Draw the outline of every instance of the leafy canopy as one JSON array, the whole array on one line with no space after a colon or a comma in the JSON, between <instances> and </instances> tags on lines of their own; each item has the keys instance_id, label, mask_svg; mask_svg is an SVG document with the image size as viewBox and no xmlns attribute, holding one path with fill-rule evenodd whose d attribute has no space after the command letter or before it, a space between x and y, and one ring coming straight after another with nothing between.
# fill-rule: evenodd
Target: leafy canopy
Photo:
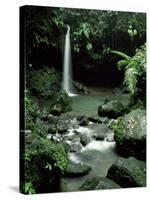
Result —
<instances>
[{"instance_id":1,"label":"leafy canopy","mask_svg":"<svg viewBox=\"0 0 150 200\"><path fill-rule=\"evenodd\" d=\"M123 58L122 60L118 61L117 66L119 70L125 70L124 83L128 88L132 96L133 95L134 95L137 89L137 83L139 79L140 78L145 76L146 70L146 44L145 44L140 47L140 48L136 50L136 54L132 57L130 57L124 53L122 52L116 51L112 51L110 52L118 56Z\"/></svg>"}]
</instances>

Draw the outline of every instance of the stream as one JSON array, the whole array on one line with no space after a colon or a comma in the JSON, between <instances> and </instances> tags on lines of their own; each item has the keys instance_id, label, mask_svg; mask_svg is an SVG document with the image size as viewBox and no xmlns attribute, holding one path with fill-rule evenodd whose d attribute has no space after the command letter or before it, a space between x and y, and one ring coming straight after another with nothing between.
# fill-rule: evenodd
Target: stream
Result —
<instances>
[{"instance_id":1,"label":"stream","mask_svg":"<svg viewBox=\"0 0 150 200\"><path fill-rule=\"evenodd\" d=\"M77 177L69 177L65 178L68 188L69 191L77 191L78 189L87 178L93 177L97 177L97 176L101 177L105 177L107 174L107 172L111 165L117 160L118 156L115 151L115 142L109 142L105 140L103 141L94 141L94 140L84 147L78 152L73 153L69 153L69 158L70 162L75 163L81 163L89 165L92 169L89 173L89 174L83 176Z\"/></svg>"},{"instance_id":2,"label":"stream","mask_svg":"<svg viewBox=\"0 0 150 200\"><path fill-rule=\"evenodd\" d=\"M109 168L119 157L116 152L115 147L115 142L113 138L114 136L113 132L107 131L103 134L105 135L103 140L95 140L94 135L102 131L103 133L103 127L108 128L110 121L102 123L97 123L89 122L87 126L80 126L74 128L70 128L67 135L68 136L67 141L69 144L71 138L78 133L82 134L86 134L87 136L93 138L87 145L83 146L79 151L73 152L68 153L70 163L78 163L85 164L91 167L92 169L87 175L76 177L66 177L64 178L67 183L68 189L70 191L77 191L82 184L87 178L94 177L105 177ZM89 96L84 95L72 96L73 103L73 107L72 111L64 114L59 118L64 119L70 117L70 118L74 117L72 121L72 127L77 123L76 118L81 115L86 116L96 116L99 105L103 103L106 98L111 100L118 99L124 104L122 105L127 105L129 100L128 95L124 94L120 94L116 95L109 91L106 92L104 91L105 94L97 95L87 95Z\"/></svg>"}]
</instances>

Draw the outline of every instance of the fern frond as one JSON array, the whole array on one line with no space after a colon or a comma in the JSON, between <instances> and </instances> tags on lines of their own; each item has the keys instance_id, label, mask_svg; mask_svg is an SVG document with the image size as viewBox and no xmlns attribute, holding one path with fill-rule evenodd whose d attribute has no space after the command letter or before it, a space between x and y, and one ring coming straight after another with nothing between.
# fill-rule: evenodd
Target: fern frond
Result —
<instances>
[{"instance_id":1,"label":"fern frond","mask_svg":"<svg viewBox=\"0 0 150 200\"><path fill-rule=\"evenodd\" d=\"M131 57L122 52L113 50L110 52L121 57L125 59L126 60L131 60Z\"/></svg>"},{"instance_id":2,"label":"fern frond","mask_svg":"<svg viewBox=\"0 0 150 200\"><path fill-rule=\"evenodd\" d=\"M136 68L130 67L131 68L127 68L125 72L124 84L127 85L128 88L132 95L133 94L134 94L136 89L137 81L137 76L138 74Z\"/></svg>"},{"instance_id":3,"label":"fern frond","mask_svg":"<svg viewBox=\"0 0 150 200\"><path fill-rule=\"evenodd\" d=\"M132 68L136 68L136 64L133 60L130 62L128 62L128 65L124 68L127 69Z\"/></svg>"},{"instance_id":4,"label":"fern frond","mask_svg":"<svg viewBox=\"0 0 150 200\"><path fill-rule=\"evenodd\" d=\"M117 67L120 71L121 70L127 66L128 66L129 62L128 60L120 60L119 62L118 60Z\"/></svg>"}]
</instances>

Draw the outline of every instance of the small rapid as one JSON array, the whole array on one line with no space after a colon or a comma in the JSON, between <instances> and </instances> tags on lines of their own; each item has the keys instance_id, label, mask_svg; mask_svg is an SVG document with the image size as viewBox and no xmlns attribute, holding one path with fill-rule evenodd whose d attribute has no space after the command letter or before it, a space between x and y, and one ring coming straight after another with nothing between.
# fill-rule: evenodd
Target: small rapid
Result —
<instances>
[{"instance_id":1,"label":"small rapid","mask_svg":"<svg viewBox=\"0 0 150 200\"><path fill-rule=\"evenodd\" d=\"M111 165L118 159L118 155L117 155L115 150L116 146L116 144L112 137L112 133L110 133L111 141L108 140L109 134L109 132L102 141L97 141L93 139L90 143L83 147L80 151L76 152L72 152L68 153L68 155L70 163L77 164L81 163L90 166L92 170L91 170L89 174L79 177L69 177L65 178L65 179L68 184L69 191L77 191L78 189L83 183L87 178L100 176L98 177L105 177L107 174L107 172ZM81 133L86 132L86 134L91 135L95 132L95 130L88 127L81 127L81 126L75 131L80 131ZM73 130L68 134L73 134Z\"/></svg>"}]
</instances>

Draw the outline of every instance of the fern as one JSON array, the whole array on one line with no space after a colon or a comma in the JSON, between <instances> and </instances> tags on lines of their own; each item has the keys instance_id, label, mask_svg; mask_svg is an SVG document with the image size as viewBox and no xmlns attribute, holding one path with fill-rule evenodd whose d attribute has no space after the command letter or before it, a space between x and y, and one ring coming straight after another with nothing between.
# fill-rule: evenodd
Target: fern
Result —
<instances>
[{"instance_id":1,"label":"fern","mask_svg":"<svg viewBox=\"0 0 150 200\"><path fill-rule=\"evenodd\" d=\"M131 57L130 57L124 53L119 51L112 50L111 53L115 54L125 59L126 60L131 60Z\"/></svg>"},{"instance_id":2,"label":"fern","mask_svg":"<svg viewBox=\"0 0 150 200\"><path fill-rule=\"evenodd\" d=\"M127 66L129 63L129 61L127 60L120 60L119 62L118 60L117 67L119 70L120 70Z\"/></svg>"},{"instance_id":3,"label":"fern","mask_svg":"<svg viewBox=\"0 0 150 200\"><path fill-rule=\"evenodd\" d=\"M139 76L143 76L145 75L146 67L146 46L145 44L140 48L136 50L136 54L132 57L129 56L122 52L116 51L112 51L110 52L118 56L123 58L122 60L118 61L117 66L118 69L120 70L124 69L125 71L124 77L124 81L123 83L127 86L129 91L132 94L130 95L134 95L137 89L137 81Z\"/></svg>"},{"instance_id":4,"label":"fern","mask_svg":"<svg viewBox=\"0 0 150 200\"><path fill-rule=\"evenodd\" d=\"M136 69L132 67L133 68L127 68L125 72L124 84L128 86L128 88L131 93L132 96L135 92L136 91L137 77L138 73L137 75L137 70Z\"/></svg>"}]
</instances>

